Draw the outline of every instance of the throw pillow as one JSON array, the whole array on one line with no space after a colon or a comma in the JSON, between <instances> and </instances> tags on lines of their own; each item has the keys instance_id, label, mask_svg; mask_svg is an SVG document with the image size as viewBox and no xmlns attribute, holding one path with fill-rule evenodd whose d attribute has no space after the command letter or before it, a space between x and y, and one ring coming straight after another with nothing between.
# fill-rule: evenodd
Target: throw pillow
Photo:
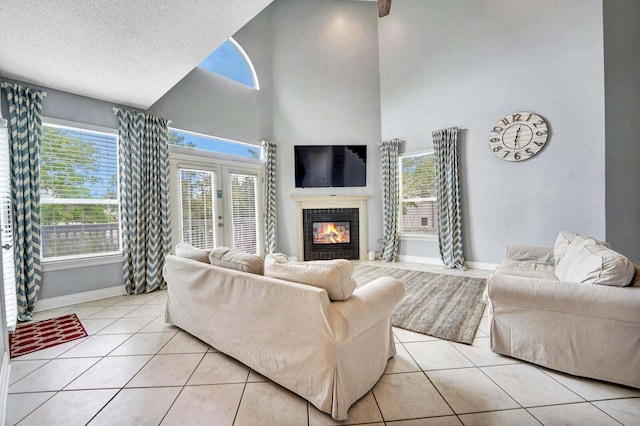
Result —
<instances>
[{"instance_id":1,"label":"throw pillow","mask_svg":"<svg viewBox=\"0 0 640 426\"><path fill-rule=\"evenodd\" d=\"M556 276L562 281L597 284L622 287L631 284L634 274L634 266L627 258L605 246L596 244L594 240L577 237L569 246L564 255L556 267Z\"/></svg>"},{"instance_id":2,"label":"throw pillow","mask_svg":"<svg viewBox=\"0 0 640 426\"><path fill-rule=\"evenodd\" d=\"M635 273L634 278L631 283L631 286L638 287L640 287L640 265L638 265L634 264Z\"/></svg>"},{"instance_id":3,"label":"throw pillow","mask_svg":"<svg viewBox=\"0 0 640 426\"><path fill-rule=\"evenodd\" d=\"M609 243L603 241L599 241L587 236L583 236L575 232L571 231L561 231L558 235L554 245L554 251L555 264L557 265L571 243L576 237L582 237L588 239L593 239L597 244L609 247Z\"/></svg>"},{"instance_id":4,"label":"throw pillow","mask_svg":"<svg viewBox=\"0 0 640 426\"><path fill-rule=\"evenodd\" d=\"M209 260L212 265L241 271L261 275L263 274L264 266L263 260L258 256L237 250L224 247L219 247L212 250L209 255Z\"/></svg>"},{"instance_id":5,"label":"throw pillow","mask_svg":"<svg viewBox=\"0 0 640 426\"><path fill-rule=\"evenodd\" d=\"M356 287L356 282L352 279L353 269L353 265L348 260L340 259L316 261L296 262L291 262L287 255L280 253L268 255L265 260L265 276L301 283L325 289L331 301L340 301L345 300L352 294Z\"/></svg>"},{"instance_id":6,"label":"throw pillow","mask_svg":"<svg viewBox=\"0 0 640 426\"><path fill-rule=\"evenodd\" d=\"M195 247L188 243L183 243L176 244L175 251L175 255L179 257L187 258L205 263L210 263L209 256L210 250L206 249L200 249Z\"/></svg>"}]
</instances>

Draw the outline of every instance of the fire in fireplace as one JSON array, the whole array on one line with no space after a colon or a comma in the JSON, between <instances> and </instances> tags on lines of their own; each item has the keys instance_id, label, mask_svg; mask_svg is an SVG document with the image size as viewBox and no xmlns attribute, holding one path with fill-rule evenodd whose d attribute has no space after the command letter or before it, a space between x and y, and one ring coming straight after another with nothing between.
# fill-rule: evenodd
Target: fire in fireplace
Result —
<instances>
[{"instance_id":1,"label":"fire in fireplace","mask_svg":"<svg viewBox=\"0 0 640 426\"><path fill-rule=\"evenodd\" d=\"M350 222L313 222L313 244L346 244L350 243Z\"/></svg>"}]
</instances>

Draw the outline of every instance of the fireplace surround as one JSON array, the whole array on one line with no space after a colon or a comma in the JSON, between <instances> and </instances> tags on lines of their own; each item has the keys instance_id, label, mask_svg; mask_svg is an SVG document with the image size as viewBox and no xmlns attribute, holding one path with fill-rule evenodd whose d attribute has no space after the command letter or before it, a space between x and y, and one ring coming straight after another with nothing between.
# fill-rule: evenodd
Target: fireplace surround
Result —
<instances>
[{"instance_id":1,"label":"fireplace surround","mask_svg":"<svg viewBox=\"0 0 640 426\"><path fill-rule=\"evenodd\" d=\"M292 196L296 204L296 214L297 260L312 260L305 253L305 242L304 217L308 214L307 210L325 210L331 212L337 209L350 211L346 217L334 216L326 221L322 215L311 220L311 230L307 232L307 239L311 239L311 244L322 253L321 257L316 256L314 259L344 258L365 260L367 251L367 205L368 195L328 195L324 196ZM344 242L345 236L341 235L343 241L331 242L331 238L338 239L332 232L323 232L318 236L321 240L313 244L313 222L316 222L316 233L320 233L319 224L327 222L334 222L334 225L345 227L339 222L349 222L349 243ZM350 245L351 254L340 253L343 249L347 250L347 244ZM337 234L344 233L345 229L341 228L335 230ZM328 238L329 242L324 241Z\"/></svg>"}]
</instances>

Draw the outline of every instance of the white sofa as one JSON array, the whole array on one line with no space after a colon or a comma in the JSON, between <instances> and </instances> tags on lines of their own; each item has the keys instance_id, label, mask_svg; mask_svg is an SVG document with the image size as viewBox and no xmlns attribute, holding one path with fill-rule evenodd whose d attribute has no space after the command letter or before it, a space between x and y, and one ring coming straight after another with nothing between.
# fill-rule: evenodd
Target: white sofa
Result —
<instances>
[{"instance_id":1,"label":"white sofa","mask_svg":"<svg viewBox=\"0 0 640 426\"><path fill-rule=\"evenodd\" d=\"M390 325L390 315L394 307L404 297L404 288L398 279L383 277L357 289L351 294L347 287L344 301L331 301L325 289L261 275L214 265L186 258L171 255L166 258L164 276L168 284L168 300L166 310L166 321L186 331L309 401L320 410L330 414L335 420L344 420L351 405L369 391L383 374L389 358L396 353ZM270 262L275 269L265 266L266 272L273 271L277 275L278 262Z\"/></svg>"},{"instance_id":2,"label":"white sofa","mask_svg":"<svg viewBox=\"0 0 640 426\"><path fill-rule=\"evenodd\" d=\"M485 299L489 304L490 336L492 351L567 373L640 388L640 267L632 264L629 260L607 248L606 244L566 231L558 236L555 247L539 247L518 245L508 246L506 261L488 277Z\"/></svg>"}]
</instances>

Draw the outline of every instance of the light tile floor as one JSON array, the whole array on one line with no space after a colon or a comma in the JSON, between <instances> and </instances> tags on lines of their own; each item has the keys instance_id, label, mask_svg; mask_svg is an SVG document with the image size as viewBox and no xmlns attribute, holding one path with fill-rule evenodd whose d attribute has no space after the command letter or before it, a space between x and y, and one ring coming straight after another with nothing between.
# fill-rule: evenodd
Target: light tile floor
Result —
<instances>
[{"instance_id":1,"label":"light tile floor","mask_svg":"<svg viewBox=\"0 0 640 426\"><path fill-rule=\"evenodd\" d=\"M304 400L202 342L163 321L166 291L144 295L115 297L37 313L35 320L76 312L90 336L11 360L7 424L36 425L225 425L311 425L358 424L403 426L444 425L640 425L640 390L569 376L495 354L489 349L488 318L483 318L472 345L463 345L400 329L394 329L398 354L389 362L386 372L376 386L350 409L348 422L336 422ZM435 266L398 263L393 266L436 272L460 273ZM470 270L467 275L485 277L488 271Z\"/></svg>"}]
</instances>

